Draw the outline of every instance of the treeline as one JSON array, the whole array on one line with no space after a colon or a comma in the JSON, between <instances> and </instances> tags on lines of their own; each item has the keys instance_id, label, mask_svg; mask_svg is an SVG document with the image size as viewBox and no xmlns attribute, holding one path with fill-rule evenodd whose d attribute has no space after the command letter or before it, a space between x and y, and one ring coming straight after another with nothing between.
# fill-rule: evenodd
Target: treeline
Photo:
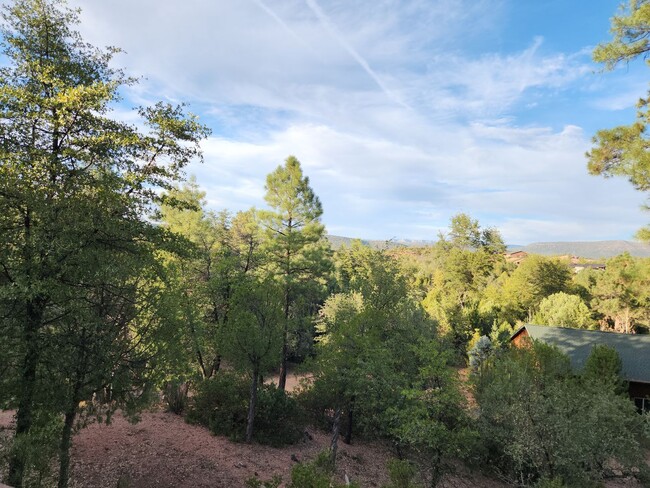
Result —
<instances>
[{"instance_id":1,"label":"treeline","mask_svg":"<svg viewBox=\"0 0 650 488\"><path fill-rule=\"evenodd\" d=\"M3 478L14 487L47 485L54 458L58 458L57 485L69 486L72 434L90 421L108 421L117 409L132 417L162 394L170 409L235 440L282 445L300 440L309 422L333 432L330 449L315 463L298 465L292 473L292 487L329 486L339 441L353 442L357 435L389 443L399 459L390 465L393 486L435 486L458 459L520 485L585 486L609 474L612 466L643 478L641 457L644 421L621 391L616 358L606 351L592 359L598 374L571 371L565 356L539 345L528 352L505 350L513 329L523 321L569 326L641 330L648 322L648 262L623 255L608 262L606 270L572 274L565 262L532 256L517 267L505 262L503 241L496 229L485 229L467 215L456 215L435 248L405 252L374 250L357 243L333 253L325 240L321 205L297 159L291 156L266 178L266 209L215 213L206 209L205 196L195 181L184 182L183 167L201 157L200 142L210 131L182 108L161 103L138 109L142 124L134 126L110 117L122 90L135 82L110 66L115 49L102 51L85 44L74 28L78 15L56 0L18 0L4 11L3 51L6 61L0 72L0 408L16 409L16 431L2 452ZM457 371L489 336L491 353L480 357L473 384L461 388ZM285 393L288 364L301 364L309 378L296 393ZM468 407L468 388L475 390L478 406ZM278 387L264 380L276 372ZM251 487L278 482L250 480Z\"/></svg>"}]
</instances>

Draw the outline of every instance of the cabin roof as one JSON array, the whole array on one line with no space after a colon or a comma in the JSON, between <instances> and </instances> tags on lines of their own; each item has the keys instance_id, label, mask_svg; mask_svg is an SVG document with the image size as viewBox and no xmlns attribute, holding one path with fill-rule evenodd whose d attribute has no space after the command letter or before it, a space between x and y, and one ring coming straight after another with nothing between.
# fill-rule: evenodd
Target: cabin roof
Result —
<instances>
[{"instance_id":1,"label":"cabin roof","mask_svg":"<svg viewBox=\"0 0 650 488\"><path fill-rule=\"evenodd\" d=\"M627 334L571 328L526 324L514 333L511 340L518 336L526 331L530 338L555 346L569 356L573 367L577 370L582 369L594 346L600 344L608 346L616 350L621 358L622 366L622 375L626 380L635 382L650 383L650 335L638 334Z\"/></svg>"}]
</instances>

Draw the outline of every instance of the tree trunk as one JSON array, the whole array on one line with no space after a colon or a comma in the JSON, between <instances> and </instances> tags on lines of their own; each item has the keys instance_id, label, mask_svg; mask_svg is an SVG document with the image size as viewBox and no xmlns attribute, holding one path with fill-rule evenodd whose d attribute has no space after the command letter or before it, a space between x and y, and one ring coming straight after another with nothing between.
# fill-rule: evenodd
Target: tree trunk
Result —
<instances>
[{"instance_id":1,"label":"tree trunk","mask_svg":"<svg viewBox=\"0 0 650 488\"><path fill-rule=\"evenodd\" d=\"M288 285L285 291L285 307L284 314L285 318L283 334L283 340L281 364L279 376L278 388L284 391L286 387L287 367L288 345L289 310L290 301L289 294Z\"/></svg>"},{"instance_id":2,"label":"tree trunk","mask_svg":"<svg viewBox=\"0 0 650 488\"><path fill-rule=\"evenodd\" d=\"M15 438L28 434L32 426L33 404L33 398L36 385L36 372L39 354L37 340L37 332L40 326L43 312L42 307L32 301L26 307L27 317L24 338L26 348L20 385L21 385L18 408L16 416L16 425ZM25 461L22 455L18 453L13 453L10 458L7 478L7 482L10 486L21 487L24 475Z\"/></svg>"},{"instance_id":3,"label":"tree trunk","mask_svg":"<svg viewBox=\"0 0 650 488\"><path fill-rule=\"evenodd\" d=\"M72 433L74 422L76 415L76 404L65 414L65 418L60 445L59 456L60 465L59 470L58 488L67 488L69 478L70 452Z\"/></svg>"},{"instance_id":4,"label":"tree trunk","mask_svg":"<svg viewBox=\"0 0 650 488\"><path fill-rule=\"evenodd\" d=\"M278 388L284 392L286 388L287 366L287 355L288 351L287 342L287 334L285 331L282 351L282 355L280 371L279 375Z\"/></svg>"},{"instance_id":5,"label":"tree trunk","mask_svg":"<svg viewBox=\"0 0 650 488\"><path fill-rule=\"evenodd\" d=\"M336 458L338 446L338 441L340 430L340 423L342 411L341 407L337 407L335 411L333 423L333 428L331 442L330 446L331 464L333 469L335 466Z\"/></svg>"},{"instance_id":6,"label":"tree trunk","mask_svg":"<svg viewBox=\"0 0 650 488\"><path fill-rule=\"evenodd\" d=\"M259 373L259 367L255 367L252 373L252 376L250 392L249 407L247 422L246 435L246 442L251 444L253 435L254 421L257 396Z\"/></svg>"},{"instance_id":7,"label":"tree trunk","mask_svg":"<svg viewBox=\"0 0 650 488\"><path fill-rule=\"evenodd\" d=\"M351 403L347 415L347 428L345 437L344 441L347 445L351 444L353 429L353 407Z\"/></svg>"}]
</instances>

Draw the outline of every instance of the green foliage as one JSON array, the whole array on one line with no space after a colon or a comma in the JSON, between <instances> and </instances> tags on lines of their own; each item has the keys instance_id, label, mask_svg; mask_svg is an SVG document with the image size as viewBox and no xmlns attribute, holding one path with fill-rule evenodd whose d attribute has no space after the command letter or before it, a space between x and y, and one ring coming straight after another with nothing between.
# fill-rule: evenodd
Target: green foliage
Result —
<instances>
[{"instance_id":1,"label":"green foliage","mask_svg":"<svg viewBox=\"0 0 650 488\"><path fill-rule=\"evenodd\" d=\"M570 291L571 285L571 273L567 264L559 260L536 255L530 255L510 274L504 273L486 288L482 301L482 306L493 310L495 318L499 323L505 321L511 324L515 324L519 321L530 321L544 298L557 293Z\"/></svg>"},{"instance_id":2,"label":"green foliage","mask_svg":"<svg viewBox=\"0 0 650 488\"><path fill-rule=\"evenodd\" d=\"M234 440L240 441L244 439L247 418L248 384L247 380L240 375L223 372L211 378L200 382L190 403L186 418L189 423L201 424L207 427L216 435L225 435Z\"/></svg>"},{"instance_id":3,"label":"green foliage","mask_svg":"<svg viewBox=\"0 0 650 488\"><path fill-rule=\"evenodd\" d=\"M533 323L544 325L564 327L590 329L596 328L596 322L593 320L591 312L580 296L559 292L545 298L540 302L539 307L533 318Z\"/></svg>"},{"instance_id":4,"label":"green foliage","mask_svg":"<svg viewBox=\"0 0 650 488\"><path fill-rule=\"evenodd\" d=\"M161 103L138 110L140 125L112 120L111 111L123 90L134 82L110 66L117 49L98 50L87 44L74 29L79 14L58 0L17 0L4 9L2 43L3 61L0 77L0 226L3 230L0 252L0 295L1 335L8 353L1 358L0 404L18 407L16 434L19 438L31 430L33 414L36 410L67 416L61 432L60 487L67 486L70 438L80 402L103 397L103 407L111 410L124 403L134 407L159 379L153 367L176 340L177 317L163 305L168 295L158 250L174 250L174 238L150 221L162 199L159 191L170 189L190 161L201 158L199 141L210 132L181 108ZM9 485L21 485L25 463L16 457L10 461Z\"/></svg>"},{"instance_id":5,"label":"green foliage","mask_svg":"<svg viewBox=\"0 0 650 488\"><path fill-rule=\"evenodd\" d=\"M207 426L213 434L226 436L235 441L245 441L250 384L247 378L233 373L221 372L213 377L199 383L195 394L192 398L185 419L190 423ZM255 413L255 423L256 427L253 439L262 444L280 446L295 443L302 438L304 430L304 415L296 400L274 385L262 385L258 391L258 407Z\"/></svg>"},{"instance_id":6,"label":"green foliage","mask_svg":"<svg viewBox=\"0 0 650 488\"><path fill-rule=\"evenodd\" d=\"M397 261L384 253L354 243L351 248L341 250L337 255L340 283L345 292L331 295L321 309L317 326L317 354L313 363L314 379L312 390L303 395L308 411L324 424L329 420L326 413L342 409L346 422L346 438L350 439L352 422L357 433L368 435L385 435L387 431L381 412L400 401L402 389L409 386L409 376L417 373L417 358L413 355L412 344L420 338L432 338L434 325L428 320L416 300L410 295L406 279Z\"/></svg>"},{"instance_id":7,"label":"green foliage","mask_svg":"<svg viewBox=\"0 0 650 488\"><path fill-rule=\"evenodd\" d=\"M264 258L261 250L262 236L257 213L254 209L232 215L226 211L215 215L205 210L205 194L199 188L194 179L179 189L175 188L165 194L166 204L161 207L161 222L168 229L183 236L190 248L182 255L167 255L166 262L168 272L182 298L177 307L177 311L183 318L184 332L177 356L183 358L186 364L192 362L197 365L202 378L208 378L219 370L222 352L220 343L222 331L232 317L231 309L235 291L245 281L258 272Z\"/></svg>"},{"instance_id":8,"label":"green foliage","mask_svg":"<svg viewBox=\"0 0 650 488\"><path fill-rule=\"evenodd\" d=\"M306 352L294 347L291 351L289 346L306 343L297 339L302 335L311 335L311 322L303 320L314 312L314 307L324 296L327 277L331 267L329 246L324 238L325 229L320 220L322 213L322 205L309 184L309 178L303 175L300 163L295 157L289 156L281 166L267 176L265 200L272 210L260 212L262 224L266 231L264 245L268 273L277 280L283 291L284 324L280 387L284 389L286 378L286 363L290 355L298 356Z\"/></svg>"},{"instance_id":9,"label":"green foliage","mask_svg":"<svg viewBox=\"0 0 650 488\"><path fill-rule=\"evenodd\" d=\"M54 477L53 468L53 463L58 453L62 421L60 417L40 410L34 417L32 427L28 433L16 436L11 445L11 454L25 461L24 482L26 487L38 487L51 485Z\"/></svg>"},{"instance_id":10,"label":"green foliage","mask_svg":"<svg viewBox=\"0 0 650 488\"><path fill-rule=\"evenodd\" d=\"M563 482L561 478L554 478L550 479L545 477L535 483L534 488L566 488L566 486Z\"/></svg>"},{"instance_id":11,"label":"green foliage","mask_svg":"<svg viewBox=\"0 0 650 488\"><path fill-rule=\"evenodd\" d=\"M450 352L444 350L434 341L421 341L412 350L419 363L417 376L410 388L404 390L402 399L400 403L387 409L385 417L389 427L391 440L419 463L426 475L430 485L434 486L450 467L449 462L451 458L465 458L471 451L476 441L476 434L463 407L464 399L458 387L458 378L455 370L449 367Z\"/></svg>"},{"instance_id":12,"label":"green foliage","mask_svg":"<svg viewBox=\"0 0 650 488\"><path fill-rule=\"evenodd\" d=\"M484 250L491 254L502 254L507 249L497 228L489 228L481 229L479 222L463 212L455 215L451 219L449 232L447 237L452 245L464 249ZM445 236L440 236L444 240Z\"/></svg>"},{"instance_id":13,"label":"green foliage","mask_svg":"<svg viewBox=\"0 0 650 488\"><path fill-rule=\"evenodd\" d=\"M248 479L245 483L245 488L278 488L282 482L282 478L278 475L274 475L271 479L263 481L255 476Z\"/></svg>"},{"instance_id":14,"label":"green foliage","mask_svg":"<svg viewBox=\"0 0 650 488\"><path fill-rule=\"evenodd\" d=\"M387 467L390 479L390 483L384 486L384 488L419 488L422 486L414 481L417 475L417 469L414 464L406 460L393 459L388 462Z\"/></svg>"},{"instance_id":15,"label":"green foliage","mask_svg":"<svg viewBox=\"0 0 650 488\"><path fill-rule=\"evenodd\" d=\"M494 348L492 342L488 336L481 336L474 345L468 352L470 366L474 372L482 372L485 367L487 362L494 353Z\"/></svg>"},{"instance_id":16,"label":"green foliage","mask_svg":"<svg viewBox=\"0 0 650 488\"><path fill-rule=\"evenodd\" d=\"M520 484L531 484L545 477L551 479L559 477L570 486L590 486L605 475L608 463L614 461L627 468L640 464L638 439L640 418L629 399L571 371L569 359L554 348L534 342L528 349L514 349L496 359L480 378L476 394L481 414L478 424L484 448L485 462L509 479Z\"/></svg>"},{"instance_id":17,"label":"green foliage","mask_svg":"<svg viewBox=\"0 0 650 488\"><path fill-rule=\"evenodd\" d=\"M607 176L625 176L635 188L644 192L650 191L650 157L648 153L649 143L646 133L650 113L648 109L648 98L638 100L637 121L630 125L617 127L612 129L598 131L593 139L594 147L587 155L589 160L588 167L591 174ZM639 56L646 58L649 48L648 39L650 20L650 3L646 0L630 0L626 8L622 8L620 13L612 18L612 25L611 29L614 39L608 43L598 45L593 53L594 60L604 64L607 69L612 69L620 62L628 62ZM650 239L650 228L646 227L639 231L636 237L646 240Z\"/></svg>"},{"instance_id":18,"label":"green foliage","mask_svg":"<svg viewBox=\"0 0 650 488\"><path fill-rule=\"evenodd\" d=\"M503 349L507 348L510 344L510 339L514 333L516 329L509 324L509 323L505 321L498 325L495 323L490 333L490 337L492 344L495 349Z\"/></svg>"},{"instance_id":19,"label":"green foliage","mask_svg":"<svg viewBox=\"0 0 650 488\"><path fill-rule=\"evenodd\" d=\"M601 319L601 325L619 332L631 333L641 324L648 325L650 321L650 260L635 258L625 253L608 260L604 271L591 274L587 281L588 291L592 298L591 306Z\"/></svg>"},{"instance_id":20,"label":"green foliage","mask_svg":"<svg viewBox=\"0 0 650 488\"><path fill-rule=\"evenodd\" d=\"M296 398L280 389L273 384L261 386L259 392L257 409L255 415L255 440L261 444L279 447L296 443L303 438L305 429L305 414Z\"/></svg>"},{"instance_id":21,"label":"green foliage","mask_svg":"<svg viewBox=\"0 0 650 488\"><path fill-rule=\"evenodd\" d=\"M281 306L282 300L282 290L272 281L260 282L254 279L248 279L240 282L233 293L230 303L230 320L222 326L220 333L221 350L223 355L235 366L244 370L258 375L265 372L280 359L282 342L283 311Z\"/></svg>"},{"instance_id":22,"label":"green foliage","mask_svg":"<svg viewBox=\"0 0 650 488\"><path fill-rule=\"evenodd\" d=\"M441 234L439 242L432 249L430 255L429 273L426 278L425 296L422 302L427 312L439 325L439 332L454 345L460 358L464 361L468 343L474 331L478 329L481 335L487 335L495 319L495 306L486 306L483 299L485 290L506 268L504 257L505 245L496 229L481 229L479 223L465 214L458 214L451 219L450 230L447 236Z\"/></svg>"},{"instance_id":23,"label":"green foliage","mask_svg":"<svg viewBox=\"0 0 650 488\"><path fill-rule=\"evenodd\" d=\"M291 474L291 481L286 488L343 488L346 486L360 488L358 484L353 482L348 485L340 484L333 481L333 467L331 461L331 457L329 451L322 451L315 459L308 463L300 463L293 466Z\"/></svg>"},{"instance_id":24,"label":"green foliage","mask_svg":"<svg viewBox=\"0 0 650 488\"><path fill-rule=\"evenodd\" d=\"M592 350L584 366L583 375L586 381L595 383L597 387L607 389L618 394L624 394L626 391L626 385L621 375L622 369L622 362L619 355L616 350L605 345L595 345Z\"/></svg>"}]
</instances>

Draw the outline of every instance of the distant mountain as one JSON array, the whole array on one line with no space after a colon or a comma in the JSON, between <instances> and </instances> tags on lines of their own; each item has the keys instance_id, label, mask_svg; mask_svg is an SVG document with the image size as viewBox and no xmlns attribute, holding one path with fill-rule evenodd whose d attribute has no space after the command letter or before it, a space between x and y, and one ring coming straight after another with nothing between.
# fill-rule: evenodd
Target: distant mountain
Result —
<instances>
[{"instance_id":1,"label":"distant mountain","mask_svg":"<svg viewBox=\"0 0 650 488\"><path fill-rule=\"evenodd\" d=\"M425 247L433 245L435 241L402 239L380 240L375 240L359 239L363 244L376 249L390 249L402 247ZM331 235L326 236L332 247L335 250L343 246L350 246L352 242L355 238Z\"/></svg>"},{"instance_id":2,"label":"distant mountain","mask_svg":"<svg viewBox=\"0 0 650 488\"><path fill-rule=\"evenodd\" d=\"M530 253L550 256L559 255L572 255L586 258L599 259L612 257L627 252L636 257L650 257L650 245L631 241L616 240L616 241L555 242L542 242L525 245L508 245L508 252L523 251ZM401 247L427 247L433 245L436 241L422 240L394 239L388 241L360 239L362 243L376 249L391 249ZM330 235L326 236L334 250L344 246L349 246L354 239L348 237Z\"/></svg>"},{"instance_id":3,"label":"distant mountain","mask_svg":"<svg viewBox=\"0 0 650 488\"><path fill-rule=\"evenodd\" d=\"M650 257L650 245L629 241L618 240L614 241L596 241L574 242L542 242L529 244L525 246L509 246L508 251L524 251L528 253L538 254L550 256L555 255L572 255L591 259L606 258L612 257L627 252L636 257Z\"/></svg>"}]
</instances>

